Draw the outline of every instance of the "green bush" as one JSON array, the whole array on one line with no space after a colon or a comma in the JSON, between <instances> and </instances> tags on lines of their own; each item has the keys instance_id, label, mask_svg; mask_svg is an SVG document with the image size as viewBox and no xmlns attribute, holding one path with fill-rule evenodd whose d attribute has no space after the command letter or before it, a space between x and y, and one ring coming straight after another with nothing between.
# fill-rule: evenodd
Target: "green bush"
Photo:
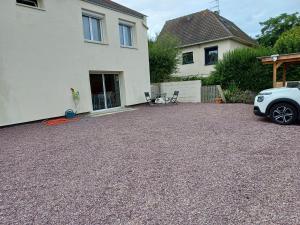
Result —
<instances>
[{"instance_id":1,"label":"green bush","mask_svg":"<svg viewBox=\"0 0 300 225\"><path fill-rule=\"evenodd\" d=\"M283 54L300 52L300 26L298 26L282 34L277 41L274 46L275 51L280 54Z\"/></svg>"},{"instance_id":2,"label":"green bush","mask_svg":"<svg viewBox=\"0 0 300 225\"><path fill-rule=\"evenodd\" d=\"M165 81L171 78L171 74L177 71L177 65L179 62L178 53L179 55L179 49L176 47L179 45L179 41L174 37L167 35L163 35L165 36L160 37L155 40L149 40L149 52L150 74L150 78L152 83L156 83Z\"/></svg>"},{"instance_id":3,"label":"green bush","mask_svg":"<svg viewBox=\"0 0 300 225\"><path fill-rule=\"evenodd\" d=\"M222 61L221 59L216 65L214 73L213 71L209 80L209 84L220 84L223 89L227 89L233 82L241 91L251 90L250 91L258 92L264 89L272 87L272 66L268 65L263 65L258 57L271 55L274 51L269 48L243 48L234 50L225 54Z\"/></svg>"},{"instance_id":4,"label":"green bush","mask_svg":"<svg viewBox=\"0 0 300 225\"><path fill-rule=\"evenodd\" d=\"M227 103L242 103L253 104L256 93L248 90L244 91L239 89L235 84L236 83L233 83L229 85L229 87L225 90L224 91L224 95L226 99Z\"/></svg>"}]
</instances>

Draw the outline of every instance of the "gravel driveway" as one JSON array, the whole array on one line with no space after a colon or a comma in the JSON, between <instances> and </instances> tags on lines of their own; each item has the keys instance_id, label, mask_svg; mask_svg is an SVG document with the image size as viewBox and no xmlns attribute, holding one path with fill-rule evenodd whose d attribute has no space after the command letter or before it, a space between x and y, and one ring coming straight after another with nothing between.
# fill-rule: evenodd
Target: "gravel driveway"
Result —
<instances>
[{"instance_id":1,"label":"gravel driveway","mask_svg":"<svg viewBox=\"0 0 300 225\"><path fill-rule=\"evenodd\" d=\"M53 127L45 127L40 123L36 123L0 129L0 224L35 224L39 225L50 224L56 225L75 224L131 225L154 224L183 225L187 224L202 225L296 225L300 224L300 126L279 126L253 115L251 105L180 104L176 106L166 106L152 107L140 106L134 111L94 118L85 118L75 123Z\"/></svg>"}]
</instances>

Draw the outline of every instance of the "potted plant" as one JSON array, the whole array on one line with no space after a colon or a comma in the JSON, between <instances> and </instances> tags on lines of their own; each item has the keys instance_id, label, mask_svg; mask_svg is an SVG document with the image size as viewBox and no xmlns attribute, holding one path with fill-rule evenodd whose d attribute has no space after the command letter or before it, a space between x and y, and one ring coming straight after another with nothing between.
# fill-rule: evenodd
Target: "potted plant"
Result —
<instances>
[{"instance_id":1,"label":"potted plant","mask_svg":"<svg viewBox=\"0 0 300 225\"><path fill-rule=\"evenodd\" d=\"M223 103L223 100L219 95L216 99L215 97L215 102L216 104L220 104Z\"/></svg>"},{"instance_id":2,"label":"potted plant","mask_svg":"<svg viewBox=\"0 0 300 225\"><path fill-rule=\"evenodd\" d=\"M74 103L76 112L74 113L77 113L77 109L80 99L80 95L79 91L74 89L75 88L71 88L72 96Z\"/></svg>"}]
</instances>

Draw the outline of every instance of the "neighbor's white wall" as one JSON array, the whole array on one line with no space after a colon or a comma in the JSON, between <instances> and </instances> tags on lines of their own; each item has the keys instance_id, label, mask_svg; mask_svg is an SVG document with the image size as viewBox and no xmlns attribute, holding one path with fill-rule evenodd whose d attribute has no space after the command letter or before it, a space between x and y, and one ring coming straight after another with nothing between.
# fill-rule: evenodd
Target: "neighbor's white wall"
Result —
<instances>
[{"instance_id":1,"label":"neighbor's white wall","mask_svg":"<svg viewBox=\"0 0 300 225\"><path fill-rule=\"evenodd\" d=\"M143 24L143 20L94 5L78 0L44 0L44 11L16 5L15 1L9 0L0 0L0 25L1 29L0 42L0 126L54 117L63 115L65 110L74 107L70 91L71 87L80 90L81 100L79 106L79 113L92 111L92 105L89 78L89 71L115 71L121 73L121 92L123 105L130 105L144 102L144 91L150 91L149 65L148 60L147 30ZM107 40L107 44L103 45L84 42L82 24L82 9L94 11L105 15ZM120 48L118 22L120 18L136 24L136 49Z\"/></svg>"},{"instance_id":2,"label":"neighbor's white wall","mask_svg":"<svg viewBox=\"0 0 300 225\"><path fill-rule=\"evenodd\" d=\"M209 76L210 74L214 69L214 65L205 65L205 48L210 47L218 46L218 55L220 60L222 59L224 54L229 51L239 48L248 47L246 46L233 40L228 39L228 40L207 43L205 44L197 45L189 47L186 47L182 49L182 53L189 52L193 52L194 59L194 63L192 64L182 65L182 59L180 64L178 65L178 69L174 76L189 76L193 75L200 76Z\"/></svg>"},{"instance_id":3,"label":"neighbor's white wall","mask_svg":"<svg viewBox=\"0 0 300 225\"><path fill-rule=\"evenodd\" d=\"M152 83L151 86L151 97L152 97L156 96L160 94L160 83Z\"/></svg>"},{"instance_id":4,"label":"neighbor's white wall","mask_svg":"<svg viewBox=\"0 0 300 225\"><path fill-rule=\"evenodd\" d=\"M192 81L172 82L166 82L157 84L153 84L151 85L151 89L155 92L159 89L160 89L160 93L167 93L167 97L172 97L174 92L175 91L179 91L179 94L178 101L183 102L201 102L201 81L197 80L198 81Z\"/></svg>"}]
</instances>

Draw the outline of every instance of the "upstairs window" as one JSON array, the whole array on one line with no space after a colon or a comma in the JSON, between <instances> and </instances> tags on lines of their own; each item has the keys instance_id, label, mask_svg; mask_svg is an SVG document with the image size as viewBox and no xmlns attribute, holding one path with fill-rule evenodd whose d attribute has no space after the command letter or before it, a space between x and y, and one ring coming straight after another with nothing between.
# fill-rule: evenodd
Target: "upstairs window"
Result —
<instances>
[{"instance_id":1,"label":"upstairs window","mask_svg":"<svg viewBox=\"0 0 300 225\"><path fill-rule=\"evenodd\" d=\"M102 32L102 26L101 19L90 15L84 14L82 15L83 23L84 39L88 41L101 42L103 41Z\"/></svg>"},{"instance_id":2,"label":"upstairs window","mask_svg":"<svg viewBox=\"0 0 300 225\"><path fill-rule=\"evenodd\" d=\"M119 25L120 41L121 46L126 47L133 47L133 36L132 31L133 27L126 24L124 24L120 23Z\"/></svg>"},{"instance_id":3,"label":"upstairs window","mask_svg":"<svg viewBox=\"0 0 300 225\"><path fill-rule=\"evenodd\" d=\"M38 7L38 0L16 0L16 4L17 3L30 6L34 7Z\"/></svg>"},{"instance_id":4,"label":"upstairs window","mask_svg":"<svg viewBox=\"0 0 300 225\"><path fill-rule=\"evenodd\" d=\"M205 65L213 65L217 63L218 61L218 46L213 47L205 48Z\"/></svg>"},{"instance_id":5,"label":"upstairs window","mask_svg":"<svg viewBox=\"0 0 300 225\"><path fill-rule=\"evenodd\" d=\"M183 53L182 56L182 64L184 65L189 64L193 64L194 62L193 56L193 52L186 52L188 53Z\"/></svg>"}]
</instances>

